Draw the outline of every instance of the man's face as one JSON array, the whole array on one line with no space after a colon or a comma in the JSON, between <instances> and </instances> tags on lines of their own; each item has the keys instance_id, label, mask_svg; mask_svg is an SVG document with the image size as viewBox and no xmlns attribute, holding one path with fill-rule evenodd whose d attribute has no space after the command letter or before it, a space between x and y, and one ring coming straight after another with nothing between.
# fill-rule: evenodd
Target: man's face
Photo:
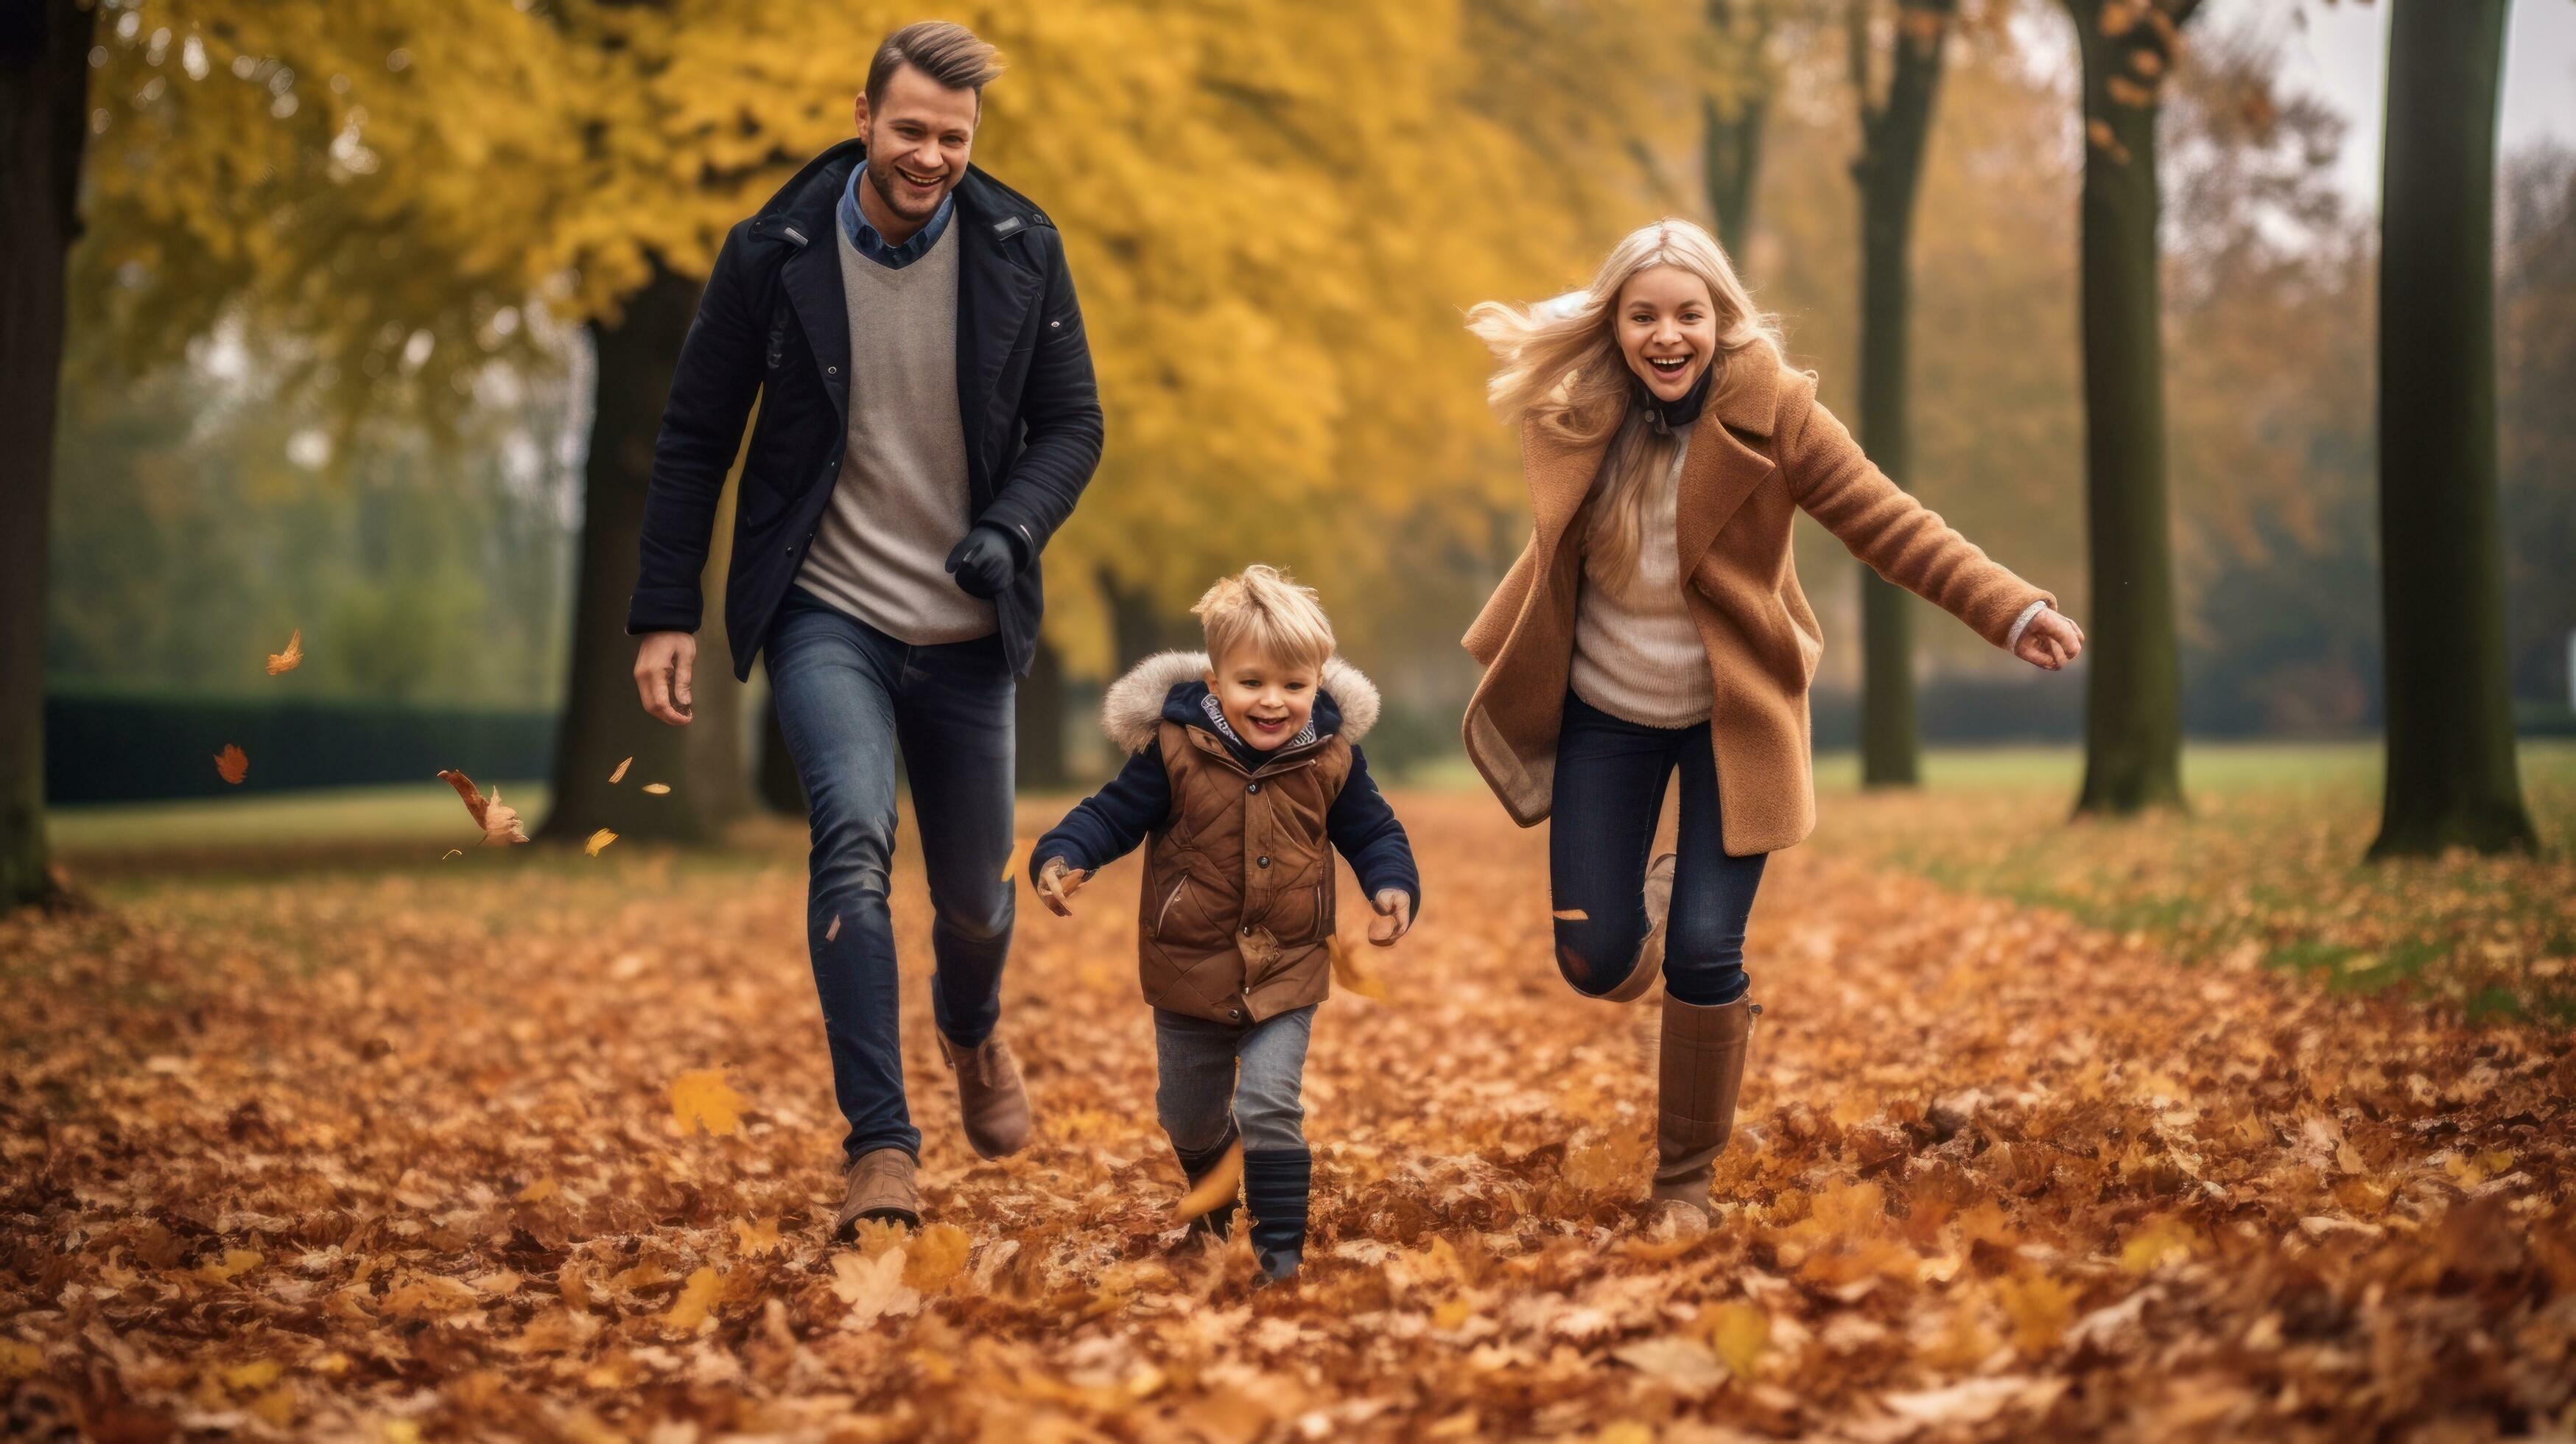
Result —
<instances>
[{"instance_id":1,"label":"man's face","mask_svg":"<svg viewBox=\"0 0 2576 1444\"><path fill-rule=\"evenodd\" d=\"M969 163L980 101L972 90L948 90L918 68L903 64L888 79L878 106L872 109L864 93L856 104L857 135L868 148L867 179L888 211L914 225L927 223L950 190L963 179Z\"/></svg>"}]
</instances>

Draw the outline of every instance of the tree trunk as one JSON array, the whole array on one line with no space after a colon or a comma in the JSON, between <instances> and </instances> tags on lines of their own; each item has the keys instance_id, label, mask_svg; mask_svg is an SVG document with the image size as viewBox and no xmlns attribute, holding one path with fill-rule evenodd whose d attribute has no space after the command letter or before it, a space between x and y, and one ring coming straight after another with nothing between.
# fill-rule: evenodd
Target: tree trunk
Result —
<instances>
[{"instance_id":1,"label":"tree trunk","mask_svg":"<svg viewBox=\"0 0 2576 1444\"><path fill-rule=\"evenodd\" d=\"M1065 750L1065 702L1062 663L1054 647L1042 635L1037 641L1030 674L1019 681L1016 692L1016 786L1032 790L1063 790L1071 781Z\"/></svg>"},{"instance_id":2,"label":"tree trunk","mask_svg":"<svg viewBox=\"0 0 2576 1444\"><path fill-rule=\"evenodd\" d=\"M0 599L0 911L53 894L45 829L43 714L51 479L64 333L66 252L80 233L76 188L87 130L86 91L96 11L73 0L29 0L0 11L0 438Z\"/></svg>"},{"instance_id":3,"label":"tree trunk","mask_svg":"<svg viewBox=\"0 0 2576 1444\"><path fill-rule=\"evenodd\" d=\"M681 343L699 297L699 283L657 267L653 279L629 300L619 321L591 325L596 352L597 400L587 461L569 681L558 740L552 810L542 830L547 838L579 840L600 827L627 837L696 841L707 835L708 825L691 785L691 733L706 724L711 699L733 695L730 688L703 683L726 665L725 648L701 629L696 718L688 728L670 728L642 711L632 676L634 645L623 626L639 567L640 534L655 440ZM674 792L656 797L641 792L641 783L673 783ZM621 783L608 782L622 757L634 762ZM710 599L708 620L720 616L720 600Z\"/></svg>"},{"instance_id":4,"label":"tree trunk","mask_svg":"<svg viewBox=\"0 0 2576 1444\"><path fill-rule=\"evenodd\" d=\"M1869 88L1866 15L1856 4L1850 42L1860 101L1863 151L1853 165L1862 211L1862 315L1859 442L1875 464L1901 486L1910 476L1908 389L1910 358L1910 249L1912 225L1955 0L1908 0L1899 6L1885 101L1873 104ZM1866 786L1911 786L1919 782L1919 744L1911 649L1912 597L1864 565L1859 568L1864 641L1861 729L1862 782Z\"/></svg>"},{"instance_id":5,"label":"tree trunk","mask_svg":"<svg viewBox=\"0 0 2576 1444\"><path fill-rule=\"evenodd\" d=\"M1709 0L1707 14L1722 51L1723 86L1703 96L1703 175L1709 203L1722 246L1740 271L1752 235L1769 94L1766 48L1772 13L1766 0Z\"/></svg>"},{"instance_id":6,"label":"tree trunk","mask_svg":"<svg viewBox=\"0 0 2576 1444\"><path fill-rule=\"evenodd\" d=\"M2157 85L2177 58L2180 27L2198 0L2160 0L2142 10L2118 0L2070 0L2082 54L2085 164L2081 196L2081 307L2087 432L2087 526L2092 595L2087 630L2086 768L2077 812L2127 814L2158 806L2181 807L2181 685L2167 485L2165 418L2161 357L2158 227L2160 200L2156 159Z\"/></svg>"},{"instance_id":7,"label":"tree trunk","mask_svg":"<svg viewBox=\"0 0 2576 1444\"><path fill-rule=\"evenodd\" d=\"M2499 523L2493 268L2496 135L2507 0L2393 0L2384 159L2379 378L2380 516L2387 731L2383 824L2369 857L2434 854L2453 844L2488 852L2533 849L2537 842L2519 787L2511 707Z\"/></svg>"}]
</instances>

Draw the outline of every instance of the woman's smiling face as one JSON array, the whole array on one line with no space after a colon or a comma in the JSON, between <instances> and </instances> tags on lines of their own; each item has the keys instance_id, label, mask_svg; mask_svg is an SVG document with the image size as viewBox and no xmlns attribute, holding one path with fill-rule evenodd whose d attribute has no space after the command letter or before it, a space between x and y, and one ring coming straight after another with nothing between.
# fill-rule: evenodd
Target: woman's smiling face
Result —
<instances>
[{"instance_id":1,"label":"woman's smiling face","mask_svg":"<svg viewBox=\"0 0 2576 1444\"><path fill-rule=\"evenodd\" d=\"M1621 289L1615 323L1618 340L1627 363L1654 396L1663 401L1676 401L1688 393L1711 363L1717 348L1716 311L1706 283L1689 271L1667 264L1645 269L1629 279Z\"/></svg>"}]
</instances>

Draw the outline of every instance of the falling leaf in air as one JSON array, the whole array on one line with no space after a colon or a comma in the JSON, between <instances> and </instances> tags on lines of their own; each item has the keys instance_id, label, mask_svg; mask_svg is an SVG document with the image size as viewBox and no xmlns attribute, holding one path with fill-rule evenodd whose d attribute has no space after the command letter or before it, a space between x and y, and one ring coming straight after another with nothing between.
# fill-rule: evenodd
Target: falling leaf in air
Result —
<instances>
[{"instance_id":1,"label":"falling leaf in air","mask_svg":"<svg viewBox=\"0 0 2576 1444\"><path fill-rule=\"evenodd\" d=\"M653 795L667 795L673 790L668 784L656 782L643 785L640 791Z\"/></svg>"},{"instance_id":2,"label":"falling leaf in air","mask_svg":"<svg viewBox=\"0 0 2576 1444\"><path fill-rule=\"evenodd\" d=\"M1383 983L1359 963L1358 950L1337 934L1328 940L1328 953L1335 985L1359 995L1384 1002L1389 995Z\"/></svg>"},{"instance_id":3,"label":"falling leaf in air","mask_svg":"<svg viewBox=\"0 0 2576 1444\"><path fill-rule=\"evenodd\" d=\"M1004 861L999 876L1005 882L1013 880L1016 875L1022 871L1035 844L1035 839L1023 839L1015 841Z\"/></svg>"},{"instance_id":4,"label":"falling leaf in air","mask_svg":"<svg viewBox=\"0 0 2576 1444\"><path fill-rule=\"evenodd\" d=\"M463 855L461 849L457 849L451 848L444 853L440 859L443 862Z\"/></svg>"},{"instance_id":5,"label":"falling leaf in air","mask_svg":"<svg viewBox=\"0 0 2576 1444\"><path fill-rule=\"evenodd\" d=\"M629 756L620 762L612 772L608 780L611 785L619 784L630 768L633 758Z\"/></svg>"},{"instance_id":6,"label":"falling leaf in air","mask_svg":"<svg viewBox=\"0 0 2576 1444\"><path fill-rule=\"evenodd\" d=\"M248 756L236 745L229 744L213 758L219 777L228 784L239 785L245 780L248 766Z\"/></svg>"},{"instance_id":7,"label":"falling leaf in air","mask_svg":"<svg viewBox=\"0 0 2576 1444\"><path fill-rule=\"evenodd\" d=\"M619 834L610 829L602 828L594 831L584 844L586 854L595 858L608 846L618 839Z\"/></svg>"},{"instance_id":8,"label":"falling leaf in air","mask_svg":"<svg viewBox=\"0 0 2576 1444\"><path fill-rule=\"evenodd\" d=\"M840 914L835 914L830 920L823 939L828 943L836 939L841 929L842 920Z\"/></svg>"},{"instance_id":9,"label":"falling leaf in air","mask_svg":"<svg viewBox=\"0 0 2576 1444\"><path fill-rule=\"evenodd\" d=\"M293 631L284 652L267 655L266 668L268 675L275 676L296 669L304 659L299 628Z\"/></svg>"},{"instance_id":10,"label":"falling leaf in air","mask_svg":"<svg viewBox=\"0 0 2576 1444\"><path fill-rule=\"evenodd\" d=\"M467 775L456 771L441 770L437 775L457 792L475 823L484 833L483 845L500 845L529 842L516 809L503 805L497 786L488 800Z\"/></svg>"},{"instance_id":11,"label":"falling leaf in air","mask_svg":"<svg viewBox=\"0 0 2576 1444\"><path fill-rule=\"evenodd\" d=\"M712 1136L736 1136L741 1132L740 1111L746 1100L727 1082L723 1068L685 1070L671 1085L671 1104L674 1115L684 1132L699 1128Z\"/></svg>"},{"instance_id":12,"label":"falling leaf in air","mask_svg":"<svg viewBox=\"0 0 2576 1444\"><path fill-rule=\"evenodd\" d=\"M1578 908L1567 908L1552 911L1552 917L1558 920L1571 921L1588 921L1588 914L1585 910Z\"/></svg>"},{"instance_id":13,"label":"falling leaf in air","mask_svg":"<svg viewBox=\"0 0 2576 1444\"><path fill-rule=\"evenodd\" d=\"M1179 1200L1175 1210L1175 1217L1182 1221L1193 1220L1235 1201L1239 1193L1243 1172L1243 1145L1239 1136L1215 1166Z\"/></svg>"}]
</instances>

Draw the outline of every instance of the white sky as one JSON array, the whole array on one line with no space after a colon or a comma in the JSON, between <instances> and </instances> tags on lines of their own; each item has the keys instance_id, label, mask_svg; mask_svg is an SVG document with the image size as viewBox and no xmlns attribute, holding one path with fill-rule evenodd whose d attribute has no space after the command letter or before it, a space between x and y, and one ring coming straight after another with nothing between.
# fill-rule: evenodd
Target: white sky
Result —
<instances>
[{"instance_id":1,"label":"white sky","mask_svg":"<svg viewBox=\"0 0 2576 1444\"><path fill-rule=\"evenodd\" d=\"M2389 2L2324 4L2317 0L2211 0L2196 25L2213 29L2245 27L2282 37L2283 86L2321 95L2353 123L2336 168L2349 194L2375 212L2380 179L2380 146ZM2505 155L2547 135L2576 146L2576 0L2513 0L2509 21L2501 128Z\"/></svg>"}]
</instances>

